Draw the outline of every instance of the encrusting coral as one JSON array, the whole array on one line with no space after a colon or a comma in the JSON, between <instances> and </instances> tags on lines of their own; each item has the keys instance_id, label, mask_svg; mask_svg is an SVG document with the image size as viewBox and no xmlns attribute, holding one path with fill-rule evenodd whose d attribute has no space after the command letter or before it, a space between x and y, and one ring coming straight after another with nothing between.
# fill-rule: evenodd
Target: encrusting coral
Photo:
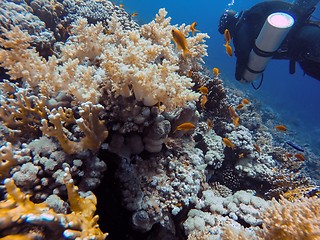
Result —
<instances>
[{"instance_id":1,"label":"encrusting coral","mask_svg":"<svg viewBox=\"0 0 320 240\"><path fill-rule=\"evenodd\" d=\"M99 217L94 215L96 208L97 199L91 192L84 197L79 196L77 187L75 187L68 169L65 169L65 182L67 189L71 212L68 214L62 214L56 213L48 207L46 203L34 203L30 201L29 196L20 191L12 179L7 179L4 181L4 185L7 192L6 200L0 202L0 223L1 237L5 235L7 239L18 239L17 236L24 237L23 239L33 239L37 237L48 239L62 239L62 237L69 239L92 239L101 240L106 238L107 234L102 233L97 223Z\"/></svg>"}]
</instances>

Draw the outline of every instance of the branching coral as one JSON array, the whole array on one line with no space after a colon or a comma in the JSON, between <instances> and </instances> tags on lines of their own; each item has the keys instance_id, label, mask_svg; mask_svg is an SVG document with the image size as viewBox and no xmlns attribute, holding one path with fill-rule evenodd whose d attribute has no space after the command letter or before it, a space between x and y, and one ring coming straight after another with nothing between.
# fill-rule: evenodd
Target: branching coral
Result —
<instances>
[{"instance_id":1,"label":"branching coral","mask_svg":"<svg viewBox=\"0 0 320 240\"><path fill-rule=\"evenodd\" d=\"M290 240L297 239L313 240L320 239L320 198L304 198L295 202L291 202L283 198L278 202L273 198L272 206L265 211L264 215L264 219L263 228L265 232L265 239L280 240Z\"/></svg>"},{"instance_id":2,"label":"branching coral","mask_svg":"<svg viewBox=\"0 0 320 240\"><path fill-rule=\"evenodd\" d=\"M46 71L45 59L41 58L34 48L30 48L31 36L27 32L19 29L19 27L13 27L9 30L3 28L3 36L0 37L0 66L5 68L8 70L7 74L9 74L12 80L16 80L20 78L27 82L33 87L34 87L43 79L43 75Z\"/></svg>"},{"instance_id":3,"label":"branching coral","mask_svg":"<svg viewBox=\"0 0 320 240\"><path fill-rule=\"evenodd\" d=\"M108 135L108 131L104 125L104 121L99 120L99 114L102 108L102 105L94 105L89 102L87 103L83 103L80 108L79 113L81 117L75 121L79 127L83 132L85 136L78 142L73 141L69 139L66 133L67 129L64 127L64 123L74 120L72 112L67 109L58 108L58 110L54 109L51 112L48 117L49 121L46 119L42 119L42 127L40 128L44 134L57 138L57 139L66 153L71 154L88 149L92 150L94 152L98 150L102 142L106 139ZM49 126L50 122L53 126Z\"/></svg>"},{"instance_id":4,"label":"branching coral","mask_svg":"<svg viewBox=\"0 0 320 240\"><path fill-rule=\"evenodd\" d=\"M18 27L14 27L10 30L4 30L4 34L0 39L0 66L8 70L11 80L21 79L33 88L38 86L41 93L48 97L55 97L58 92L64 92L83 102L90 101L95 105L102 97L101 85L111 90L117 96L121 95L126 97L134 94L135 98L150 107L160 101L169 109L183 106L189 101L196 101L200 95L190 89L194 84L187 74L191 68L201 68L198 62L202 62L202 57L207 55L204 39L209 36L200 33L193 37L187 37L187 44L193 55L185 60L178 57L171 39L171 31L174 27L170 25L170 19L165 17L167 12L161 8L155 22L142 26L141 30L126 30L121 26L117 17L113 15L108 23L108 31L106 31L101 23L89 26L86 19L81 18L71 27L71 35L66 44L59 46L60 53L52 56L47 60L43 58L30 46L31 38L26 32L21 31ZM180 26L180 31L187 35L190 27Z\"/></svg>"},{"instance_id":5,"label":"branching coral","mask_svg":"<svg viewBox=\"0 0 320 240\"><path fill-rule=\"evenodd\" d=\"M6 126L10 128L18 128L20 131L28 129L33 131L38 129L36 125L40 125L40 119L47 118L46 103L46 98L42 96L39 98L35 96L27 96L26 91L20 89L13 95L15 99L7 99L7 101L1 101L0 112L0 117Z\"/></svg>"},{"instance_id":6,"label":"branching coral","mask_svg":"<svg viewBox=\"0 0 320 240\"><path fill-rule=\"evenodd\" d=\"M7 142L7 145L1 147L0 150L0 180L2 180L4 178L9 176L10 169L14 166L18 164L18 161L17 156L16 156L13 154L12 145L10 142Z\"/></svg>"},{"instance_id":7,"label":"branching coral","mask_svg":"<svg viewBox=\"0 0 320 240\"><path fill-rule=\"evenodd\" d=\"M12 30L4 30L4 33L0 40L0 66L8 70L11 80L21 79L26 82L33 88L40 86L40 92L46 96L56 96L60 91L64 91L69 94L76 96L81 101L90 100L95 103L100 95L97 90L100 79L95 76L92 68L81 65L79 65L79 59L68 59L68 61L63 62L54 55L47 60L40 56L36 50L30 46L31 36L17 27L12 27Z\"/></svg>"},{"instance_id":8,"label":"branching coral","mask_svg":"<svg viewBox=\"0 0 320 240\"><path fill-rule=\"evenodd\" d=\"M74 185L68 170L66 168L65 183L67 188L70 205L72 213L66 214L58 214L48 207L46 203L38 203L36 204L29 200L29 196L21 192L12 179L5 179L5 186L7 193L6 200L0 202L0 223L1 237L6 236L7 239L15 239L18 235L25 236L25 239L30 239L27 237L35 237L40 235L45 238L61 238L63 236L69 239L105 239L107 235L102 233L97 223L98 219L98 215L94 216L97 201L95 196L91 193L85 197L81 197L78 192L78 190Z\"/></svg>"},{"instance_id":9,"label":"branching coral","mask_svg":"<svg viewBox=\"0 0 320 240\"><path fill-rule=\"evenodd\" d=\"M17 92L12 93L13 99L2 99L0 107L0 118L5 125L16 130L21 134L24 134L26 138L29 138L31 133L43 133L57 138L65 152L70 154L87 149L91 149L94 153L98 150L101 144L108 136L108 132L103 121L99 119L99 114L103 108L103 106L98 104L95 105L90 102L84 103L77 109L81 118L75 119L72 108L60 107L49 110L47 106L48 102L46 97L42 96L39 98L34 95L28 96L26 91L17 88ZM80 140L73 141L68 138L73 134L66 129L70 124L77 125L84 135L80 137ZM69 132L69 136L65 135Z\"/></svg>"}]
</instances>

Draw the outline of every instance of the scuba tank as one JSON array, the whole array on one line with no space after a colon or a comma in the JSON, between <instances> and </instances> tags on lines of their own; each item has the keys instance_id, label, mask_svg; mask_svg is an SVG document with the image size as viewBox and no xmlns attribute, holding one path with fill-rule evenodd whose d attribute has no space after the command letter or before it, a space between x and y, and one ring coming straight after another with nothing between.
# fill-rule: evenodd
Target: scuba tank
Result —
<instances>
[{"instance_id":1,"label":"scuba tank","mask_svg":"<svg viewBox=\"0 0 320 240\"><path fill-rule=\"evenodd\" d=\"M247 82L251 82L260 76L264 70L269 61L272 57L275 51L278 49L290 30L294 23L293 17L286 13L281 12L277 12L268 16L256 40L253 48L250 53L248 63L242 77L242 81Z\"/></svg>"}]
</instances>

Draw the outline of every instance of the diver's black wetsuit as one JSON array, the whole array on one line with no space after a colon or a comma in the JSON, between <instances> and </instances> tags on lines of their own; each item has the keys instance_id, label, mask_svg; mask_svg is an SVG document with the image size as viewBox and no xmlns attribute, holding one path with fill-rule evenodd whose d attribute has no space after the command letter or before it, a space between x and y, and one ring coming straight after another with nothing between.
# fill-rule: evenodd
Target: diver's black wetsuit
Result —
<instances>
[{"instance_id":1,"label":"diver's black wetsuit","mask_svg":"<svg viewBox=\"0 0 320 240\"><path fill-rule=\"evenodd\" d=\"M236 25L234 32L231 32L235 49L235 54L237 58L236 69L236 79L241 80L244 71L247 65L250 52L254 45L255 40L258 36L263 25L269 15L276 12L282 12L290 14L294 18L295 22L294 25L278 50L273 56L274 59L290 59L291 63L290 73L294 73L294 65L295 61L299 62L305 73L320 80L320 75L319 71L320 67L320 61L316 62L314 60L319 60L320 48L320 28L316 29L316 26L312 26L312 30L306 25L304 25L310 16L314 9L314 8L311 9L306 13L301 12L301 10L291 3L279 1L268 1L257 4L248 10L242 12ZM308 52L311 57L319 58L312 60L305 58ZM318 51L318 55L309 51L314 51ZM317 34L311 33L316 30ZM316 69L313 67L317 66Z\"/></svg>"},{"instance_id":2,"label":"diver's black wetsuit","mask_svg":"<svg viewBox=\"0 0 320 240\"><path fill-rule=\"evenodd\" d=\"M291 61L297 61L306 74L316 79L320 80L320 29L319 25L314 24L306 24L293 36L289 46L290 52L290 56Z\"/></svg>"}]
</instances>

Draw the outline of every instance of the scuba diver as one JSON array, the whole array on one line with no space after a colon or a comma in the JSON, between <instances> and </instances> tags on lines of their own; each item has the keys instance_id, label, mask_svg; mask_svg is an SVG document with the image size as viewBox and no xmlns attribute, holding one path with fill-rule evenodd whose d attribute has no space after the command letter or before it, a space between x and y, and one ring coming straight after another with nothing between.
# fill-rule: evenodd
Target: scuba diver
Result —
<instances>
[{"instance_id":1,"label":"scuba diver","mask_svg":"<svg viewBox=\"0 0 320 240\"><path fill-rule=\"evenodd\" d=\"M251 82L261 75L262 77L259 88L263 79L263 72L269 59L285 59L289 60L289 73L294 74L297 61L306 74L320 81L320 26L310 20L311 15L315 9L315 6L320 0L297 0L293 3L281 1L268 1L257 4L245 11L237 12L232 10L228 10L221 16L218 30L221 34L225 34L226 28L233 40L235 57L237 57L235 78L239 81ZM280 27L275 30L267 23L274 14L280 14L285 15L287 21L293 20L289 23L287 32ZM267 45L272 45L272 41L279 41L279 43L275 43L272 50L267 50L262 48L268 48ZM275 16L275 20L279 22L279 16Z\"/></svg>"}]
</instances>

